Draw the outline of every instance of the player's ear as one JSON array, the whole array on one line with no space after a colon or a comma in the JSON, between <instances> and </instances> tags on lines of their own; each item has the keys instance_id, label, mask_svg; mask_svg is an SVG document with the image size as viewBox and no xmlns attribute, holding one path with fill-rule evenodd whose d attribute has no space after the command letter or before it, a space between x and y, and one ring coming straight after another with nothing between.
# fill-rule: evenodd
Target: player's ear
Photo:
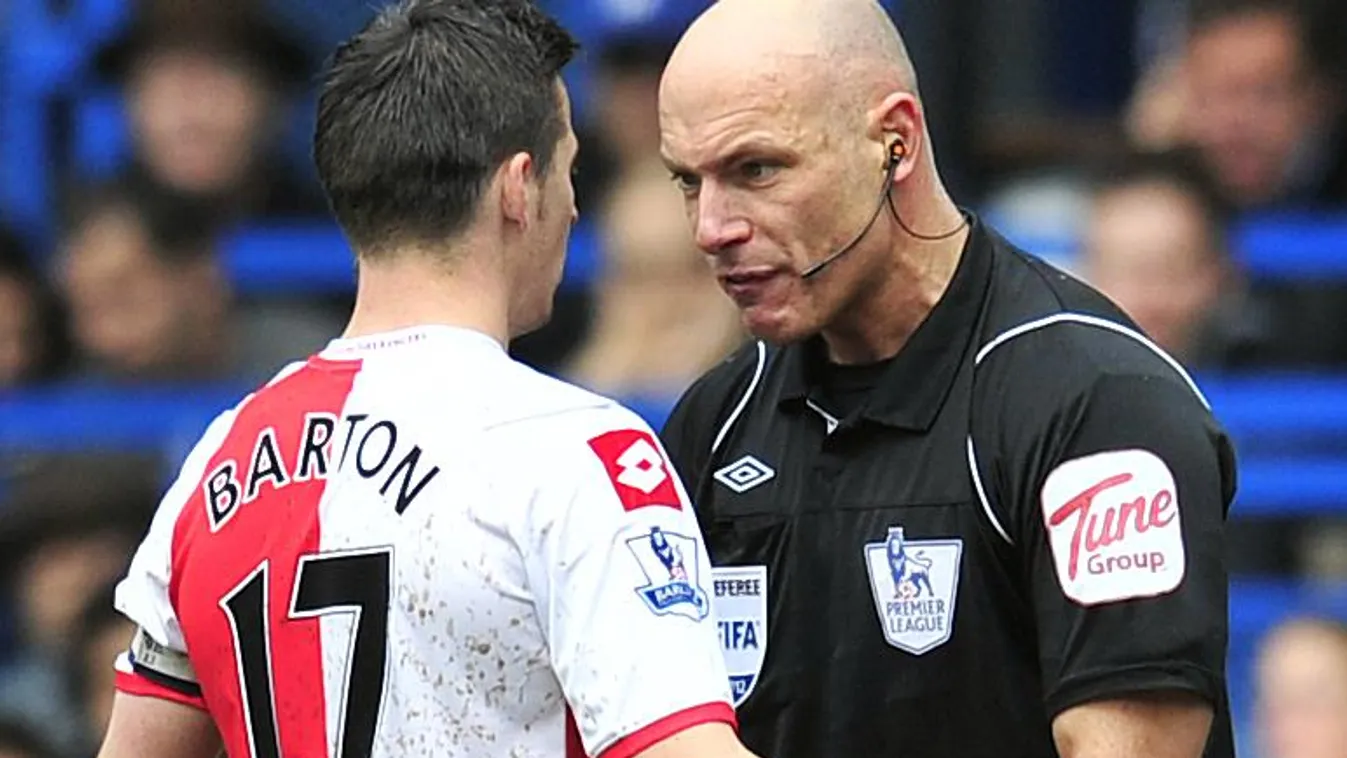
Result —
<instances>
[{"instance_id":1,"label":"player's ear","mask_svg":"<svg viewBox=\"0 0 1347 758\"><path fill-rule=\"evenodd\" d=\"M536 174L536 164L530 153L520 152L510 157L501 167L498 173L499 179L501 208L504 219L523 228L528 228L535 214L535 207L540 198L540 189Z\"/></svg>"}]
</instances>

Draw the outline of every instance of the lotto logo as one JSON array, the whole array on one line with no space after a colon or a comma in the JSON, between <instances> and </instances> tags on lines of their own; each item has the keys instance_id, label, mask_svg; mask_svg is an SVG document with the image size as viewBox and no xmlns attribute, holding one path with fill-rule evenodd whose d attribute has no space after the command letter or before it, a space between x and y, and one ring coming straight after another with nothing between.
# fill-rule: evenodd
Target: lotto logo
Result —
<instances>
[{"instance_id":1,"label":"lotto logo","mask_svg":"<svg viewBox=\"0 0 1347 758\"><path fill-rule=\"evenodd\" d=\"M641 491L648 495L667 479L662 460L656 448L645 439L638 439L627 448L618 458L617 462L622 469L616 478L618 482Z\"/></svg>"},{"instance_id":2,"label":"lotto logo","mask_svg":"<svg viewBox=\"0 0 1347 758\"><path fill-rule=\"evenodd\" d=\"M775 471L762 462L751 455L746 455L733 463L715 472L713 476L720 483L736 493L742 494L772 479L775 475Z\"/></svg>"},{"instance_id":3,"label":"lotto logo","mask_svg":"<svg viewBox=\"0 0 1347 758\"><path fill-rule=\"evenodd\" d=\"M1166 594L1176 589L1185 577L1186 560L1177 490L1172 473L1160 458L1143 449L1101 453L1064 462L1047 477L1042 494L1043 512L1058 578L1066 597L1086 606Z\"/></svg>"},{"instance_id":4,"label":"lotto logo","mask_svg":"<svg viewBox=\"0 0 1347 758\"><path fill-rule=\"evenodd\" d=\"M620 430L606 433L590 440L588 444L604 465L615 491L625 510L630 511L649 506L661 506L681 509L682 503L672 475L657 445L648 433L636 430Z\"/></svg>"}]
</instances>

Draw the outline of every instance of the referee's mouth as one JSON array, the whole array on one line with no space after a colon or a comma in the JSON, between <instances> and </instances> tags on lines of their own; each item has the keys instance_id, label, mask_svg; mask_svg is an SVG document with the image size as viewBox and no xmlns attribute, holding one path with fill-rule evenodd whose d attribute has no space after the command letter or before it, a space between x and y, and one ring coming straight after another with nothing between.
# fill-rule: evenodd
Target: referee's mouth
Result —
<instances>
[{"instance_id":1,"label":"referee's mouth","mask_svg":"<svg viewBox=\"0 0 1347 758\"><path fill-rule=\"evenodd\" d=\"M722 288L737 302L741 303L760 300L777 281L783 279L786 272L776 268L761 267L735 269L718 275Z\"/></svg>"}]
</instances>

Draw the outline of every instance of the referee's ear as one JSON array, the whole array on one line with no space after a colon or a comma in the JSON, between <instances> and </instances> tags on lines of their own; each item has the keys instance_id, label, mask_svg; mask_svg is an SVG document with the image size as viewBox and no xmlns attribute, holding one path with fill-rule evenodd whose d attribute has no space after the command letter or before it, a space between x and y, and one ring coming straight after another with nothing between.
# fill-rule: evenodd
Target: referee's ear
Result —
<instances>
[{"instance_id":1,"label":"referee's ear","mask_svg":"<svg viewBox=\"0 0 1347 758\"><path fill-rule=\"evenodd\" d=\"M915 158L925 147L925 126L924 113L920 102L913 93L902 91L895 91L886 96L868 112L868 137L887 146L897 140L904 147L904 158L898 165L894 174L894 181L898 182L911 173L917 162Z\"/></svg>"},{"instance_id":2,"label":"referee's ear","mask_svg":"<svg viewBox=\"0 0 1347 758\"><path fill-rule=\"evenodd\" d=\"M536 163L532 155L526 152L519 152L507 159L497 171L496 179L492 185L499 200L500 212L504 223L518 227L521 231L529 228L533 219L537 216L536 209L540 200L539 195L541 188L536 171Z\"/></svg>"}]
</instances>

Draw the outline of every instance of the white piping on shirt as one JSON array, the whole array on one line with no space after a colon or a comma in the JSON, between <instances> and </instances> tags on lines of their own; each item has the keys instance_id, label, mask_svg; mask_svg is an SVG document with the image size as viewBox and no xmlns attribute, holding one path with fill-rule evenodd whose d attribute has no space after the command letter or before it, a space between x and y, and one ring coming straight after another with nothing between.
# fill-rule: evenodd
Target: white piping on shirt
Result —
<instances>
[{"instance_id":1,"label":"white piping on shirt","mask_svg":"<svg viewBox=\"0 0 1347 758\"><path fill-rule=\"evenodd\" d=\"M1087 314L1064 312L1050 315L1009 329L997 335L979 350L975 358L974 367L980 365L996 348L1022 335L1059 323L1074 323L1101 328L1133 339L1153 352L1180 375L1204 406L1210 409L1209 403L1189 374L1174 358L1143 334L1122 324ZM1015 544L995 514L982 483L973 440L970 433L966 443L967 460L974 486L985 514L998 534L1009 544Z\"/></svg>"},{"instance_id":2,"label":"white piping on shirt","mask_svg":"<svg viewBox=\"0 0 1347 758\"><path fill-rule=\"evenodd\" d=\"M757 363L753 376L745 393L735 408L725 422L714 439L710 453L714 456L730 430L744 411L762 379L766 364L766 344L759 340L756 344L757 354Z\"/></svg>"}]
</instances>

